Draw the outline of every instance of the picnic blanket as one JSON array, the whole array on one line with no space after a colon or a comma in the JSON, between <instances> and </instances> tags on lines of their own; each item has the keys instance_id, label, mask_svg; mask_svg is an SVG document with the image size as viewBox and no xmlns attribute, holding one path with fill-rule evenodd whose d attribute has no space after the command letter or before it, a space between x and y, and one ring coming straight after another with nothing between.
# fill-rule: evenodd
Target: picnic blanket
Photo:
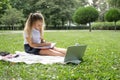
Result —
<instances>
[{"instance_id":1,"label":"picnic blanket","mask_svg":"<svg viewBox=\"0 0 120 80\"><path fill-rule=\"evenodd\" d=\"M9 61L14 63L23 62L27 64L39 63L44 64L50 64L57 63L64 64L64 57L56 56L45 56L35 55L23 52L17 51L16 50L15 54L11 55L16 57L6 57L0 56L0 60Z\"/></svg>"}]
</instances>

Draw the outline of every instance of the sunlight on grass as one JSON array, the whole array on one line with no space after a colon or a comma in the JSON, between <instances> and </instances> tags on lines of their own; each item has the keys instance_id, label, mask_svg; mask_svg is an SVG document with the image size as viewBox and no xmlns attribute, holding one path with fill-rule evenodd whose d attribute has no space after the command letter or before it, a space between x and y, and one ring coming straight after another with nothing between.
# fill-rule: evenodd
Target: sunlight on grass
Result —
<instances>
[{"instance_id":1,"label":"sunlight on grass","mask_svg":"<svg viewBox=\"0 0 120 80\"><path fill-rule=\"evenodd\" d=\"M68 48L66 47L76 44L74 43L86 44L88 45L87 48L84 58L84 62L78 65L71 65L73 64L65 65L55 64L51 65L47 65L37 64L27 65L23 63L14 64L12 63L1 61L0 62L0 79L6 80L10 80L14 79L16 80L20 79L27 80L39 80L43 79L54 80L119 80L120 78L120 49L119 51L120 45L120 31L94 31L90 33L91 32L85 31L76 30L73 30L69 31L46 31L45 34L45 39L48 41L52 42L56 42L58 44L55 46L59 47ZM18 50L20 51L24 51L23 46L23 38L22 33L18 33L12 34L14 33L11 33L7 34L0 34L0 51L7 51L13 53ZM5 33L2 31L0 31L0 33Z\"/></svg>"}]
</instances>

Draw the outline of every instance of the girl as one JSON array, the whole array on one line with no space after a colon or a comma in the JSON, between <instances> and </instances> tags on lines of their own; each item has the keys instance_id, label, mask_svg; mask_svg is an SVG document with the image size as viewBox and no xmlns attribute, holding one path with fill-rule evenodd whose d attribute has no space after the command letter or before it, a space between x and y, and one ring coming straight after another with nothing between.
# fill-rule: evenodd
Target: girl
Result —
<instances>
[{"instance_id":1,"label":"girl","mask_svg":"<svg viewBox=\"0 0 120 80\"><path fill-rule=\"evenodd\" d=\"M49 42L45 42L43 38L44 29L45 21L44 23L44 18L41 13L31 13L28 18L25 25L24 32L24 46L25 52L38 55L42 55L53 56L65 56L66 52L66 49L59 48L53 47L55 48L45 49L38 49L34 47L38 47L49 46L52 44Z\"/></svg>"}]
</instances>

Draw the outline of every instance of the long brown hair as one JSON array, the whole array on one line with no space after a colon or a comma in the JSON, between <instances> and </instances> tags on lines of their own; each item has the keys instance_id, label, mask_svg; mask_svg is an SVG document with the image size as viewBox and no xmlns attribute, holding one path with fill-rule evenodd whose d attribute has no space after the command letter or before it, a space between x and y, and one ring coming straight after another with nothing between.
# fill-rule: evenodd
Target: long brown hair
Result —
<instances>
[{"instance_id":1,"label":"long brown hair","mask_svg":"<svg viewBox=\"0 0 120 80\"><path fill-rule=\"evenodd\" d=\"M42 28L40 28L40 35L43 40L44 29L45 25L45 23L44 18L42 14L40 13L30 13L30 14L27 20L25 26L24 31L29 37L33 37L31 35L32 27L33 23L37 21L38 20L42 21L43 23L42 27L41 25Z\"/></svg>"}]
</instances>

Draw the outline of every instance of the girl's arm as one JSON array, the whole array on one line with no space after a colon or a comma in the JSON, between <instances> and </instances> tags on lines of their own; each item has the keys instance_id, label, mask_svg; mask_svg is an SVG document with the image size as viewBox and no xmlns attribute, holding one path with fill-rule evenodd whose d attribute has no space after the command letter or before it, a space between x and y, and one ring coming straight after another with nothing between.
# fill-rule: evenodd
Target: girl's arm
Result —
<instances>
[{"instance_id":1,"label":"girl's arm","mask_svg":"<svg viewBox=\"0 0 120 80\"><path fill-rule=\"evenodd\" d=\"M32 39L30 37L26 37L26 39L28 43L31 47L35 47L46 46L50 46L52 44L48 42L42 43L40 43L36 44L38 43L33 43Z\"/></svg>"}]
</instances>

